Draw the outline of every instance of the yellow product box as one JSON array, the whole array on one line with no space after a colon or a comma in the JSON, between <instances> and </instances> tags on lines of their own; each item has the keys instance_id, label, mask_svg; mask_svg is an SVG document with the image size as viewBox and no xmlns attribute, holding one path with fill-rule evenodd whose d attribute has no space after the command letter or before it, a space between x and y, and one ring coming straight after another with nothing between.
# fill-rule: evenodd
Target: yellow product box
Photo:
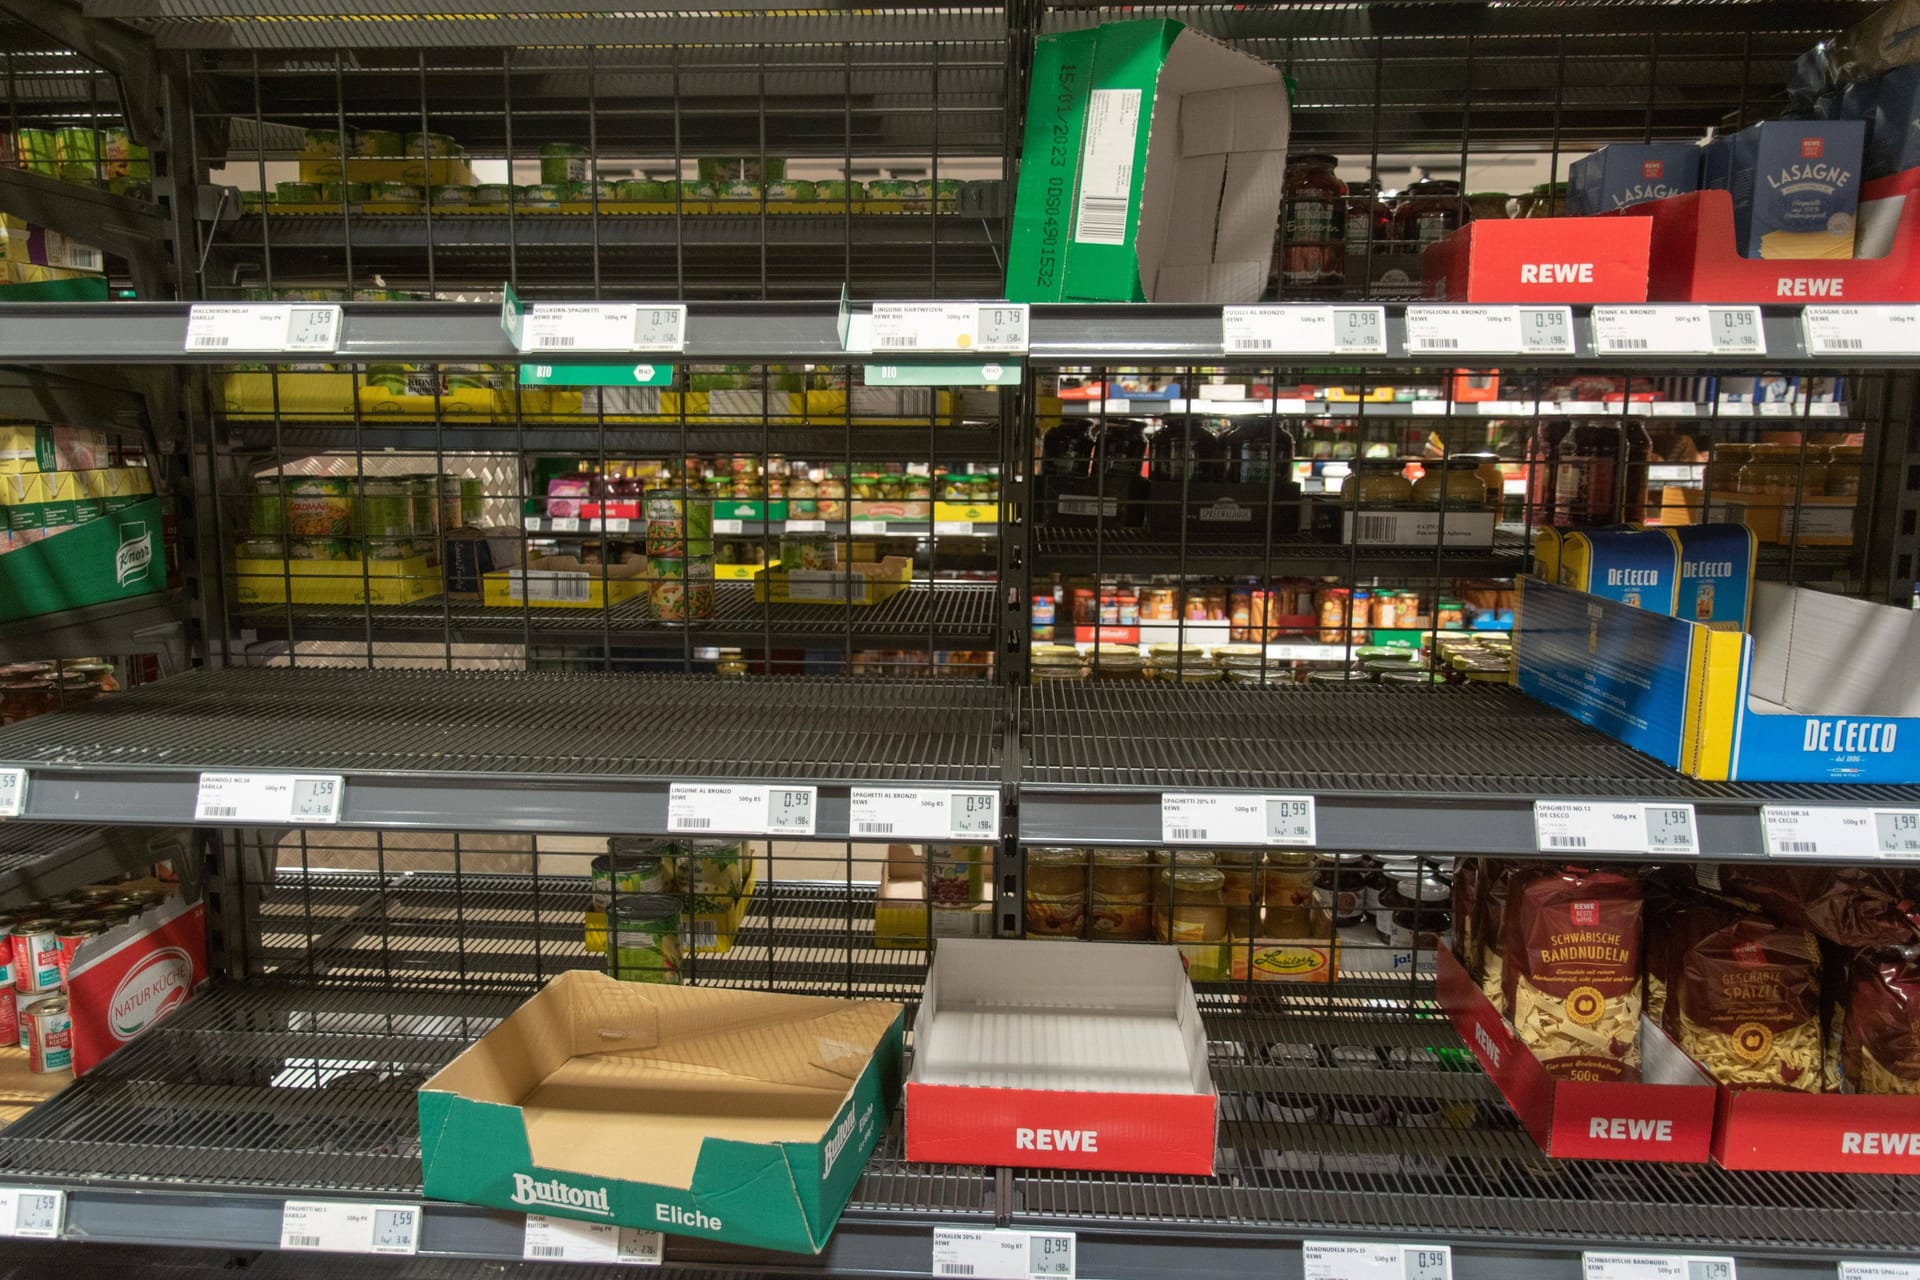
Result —
<instances>
[{"instance_id":1,"label":"yellow product box","mask_svg":"<svg viewBox=\"0 0 1920 1280\"><path fill-rule=\"evenodd\" d=\"M777 567L779 563L776 558L767 565L753 564L731 564L717 563L714 567L714 576L717 581L752 581L769 567Z\"/></svg>"},{"instance_id":2,"label":"yellow product box","mask_svg":"<svg viewBox=\"0 0 1920 1280\"><path fill-rule=\"evenodd\" d=\"M108 466L109 450L105 432L96 429L36 422L0 422L0 475L25 473L97 470Z\"/></svg>"},{"instance_id":3,"label":"yellow product box","mask_svg":"<svg viewBox=\"0 0 1920 1280\"><path fill-rule=\"evenodd\" d=\"M948 881L956 892L964 890L966 901L940 901L928 907L928 871L924 846L890 844L884 879L877 887L873 946L880 949L926 949L929 938L992 937L992 908L985 895L991 886L991 867L975 860L964 877L950 874ZM951 862L946 865L949 873L960 864Z\"/></svg>"},{"instance_id":4,"label":"yellow product box","mask_svg":"<svg viewBox=\"0 0 1920 1280\"><path fill-rule=\"evenodd\" d=\"M347 560L333 561L241 558L234 563L235 599L242 605L318 604L331 605L402 605L442 592L440 571L422 555L402 560L376 561Z\"/></svg>"},{"instance_id":5,"label":"yellow product box","mask_svg":"<svg viewBox=\"0 0 1920 1280\"><path fill-rule=\"evenodd\" d=\"M932 516L936 524L946 522L998 523L1001 516L996 505L949 502L934 502Z\"/></svg>"},{"instance_id":6,"label":"yellow product box","mask_svg":"<svg viewBox=\"0 0 1920 1280\"><path fill-rule=\"evenodd\" d=\"M683 927L683 943L688 951L705 954L726 954L735 944L738 933L750 908L756 883L754 870L750 859L746 866L746 880L730 903L723 908L706 904L711 900L706 900L687 917Z\"/></svg>"},{"instance_id":7,"label":"yellow product box","mask_svg":"<svg viewBox=\"0 0 1920 1280\"><path fill-rule=\"evenodd\" d=\"M470 160L465 157L437 157L431 159L416 157L350 157L345 161L350 171L348 180L358 183L397 182L418 185L473 185L474 179ZM336 182L342 180L342 159L338 157L303 157L298 161L300 181L310 183Z\"/></svg>"},{"instance_id":8,"label":"yellow product box","mask_svg":"<svg viewBox=\"0 0 1920 1280\"><path fill-rule=\"evenodd\" d=\"M1326 984L1334 982L1338 973L1340 943L1323 936L1311 939L1269 939L1237 940L1230 943L1229 975L1236 981L1282 982L1314 984Z\"/></svg>"},{"instance_id":9,"label":"yellow product box","mask_svg":"<svg viewBox=\"0 0 1920 1280\"><path fill-rule=\"evenodd\" d=\"M607 566L587 566L573 556L561 555L535 558L524 567L509 567L483 575L483 603L489 606L592 609L644 595L648 589L648 567L644 560Z\"/></svg>"},{"instance_id":10,"label":"yellow product box","mask_svg":"<svg viewBox=\"0 0 1920 1280\"><path fill-rule=\"evenodd\" d=\"M874 605L907 589L911 581L912 561L904 557L888 557L874 562L857 562L830 570L794 570L775 568L755 579L755 599L762 603Z\"/></svg>"},{"instance_id":11,"label":"yellow product box","mask_svg":"<svg viewBox=\"0 0 1920 1280\"><path fill-rule=\"evenodd\" d=\"M352 374L326 372L229 372L219 377L220 392L224 411L230 414L271 414L277 411L288 416L351 416L355 409L355 382Z\"/></svg>"},{"instance_id":12,"label":"yellow product box","mask_svg":"<svg viewBox=\"0 0 1920 1280\"><path fill-rule=\"evenodd\" d=\"M362 384L357 391L359 406L363 414L385 418L433 418L438 414L445 417L494 418L510 418L514 410L509 392L497 387L451 387L437 395L430 393L396 392L387 387Z\"/></svg>"}]
</instances>

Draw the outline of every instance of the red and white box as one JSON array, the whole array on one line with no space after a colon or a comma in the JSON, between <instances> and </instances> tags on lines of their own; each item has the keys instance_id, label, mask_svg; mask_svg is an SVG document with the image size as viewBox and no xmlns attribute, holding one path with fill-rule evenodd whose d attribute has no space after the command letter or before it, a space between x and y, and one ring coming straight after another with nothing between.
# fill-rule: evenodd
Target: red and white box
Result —
<instances>
[{"instance_id":1,"label":"red and white box","mask_svg":"<svg viewBox=\"0 0 1920 1280\"><path fill-rule=\"evenodd\" d=\"M208 977L204 904L174 897L130 921L80 944L69 967L68 988L73 1034L73 1069L81 1076L155 1024L176 1012Z\"/></svg>"},{"instance_id":2,"label":"red and white box","mask_svg":"<svg viewBox=\"0 0 1920 1280\"><path fill-rule=\"evenodd\" d=\"M1706 1163L1713 1140L1717 1090L1714 1082L1653 1023L1643 1018L1640 1026L1641 1082L1560 1080L1553 1077L1444 945L1437 956L1438 999L1460 1035L1543 1152L1553 1157L1684 1163Z\"/></svg>"},{"instance_id":3,"label":"red and white box","mask_svg":"<svg viewBox=\"0 0 1920 1280\"><path fill-rule=\"evenodd\" d=\"M1715 1162L1729 1169L1820 1172L1920 1174L1920 1108L1911 1096L1815 1094L1775 1090L1731 1090L1722 1085L1712 1151Z\"/></svg>"},{"instance_id":4,"label":"red and white box","mask_svg":"<svg viewBox=\"0 0 1920 1280\"><path fill-rule=\"evenodd\" d=\"M1579 218L1543 218L1474 221L1426 249L1422 260L1425 295L1428 299L1477 303L1642 303L1648 296L1651 229L1634 225L1634 220Z\"/></svg>"},{"instance_id":5,"label":"red and white box","mask_svg":"<svg viewBox=\"0 0 1920 1280\"><path fill-rule=\"evenodd\" d=\"M1216 1146L1218 1098L1209 1074L1205 1037L1191 985L1173 947L1041 940L942 940L935 955L914 1029L914 1062L906 1087L906 1154L909 1161L1167 1174L1211 1174Z\"/></svg>"}]
</instances>

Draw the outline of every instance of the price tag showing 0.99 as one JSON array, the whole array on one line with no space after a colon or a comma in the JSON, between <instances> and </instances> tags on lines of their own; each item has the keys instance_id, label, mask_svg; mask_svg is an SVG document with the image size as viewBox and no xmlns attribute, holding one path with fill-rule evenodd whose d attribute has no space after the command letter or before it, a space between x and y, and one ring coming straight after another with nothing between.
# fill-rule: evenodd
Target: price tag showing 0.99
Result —
<instances>
[{"instance_id":1,"label":"price tag showing 0.99","mask_svg":"<svg viewBox=\"0 0 1920 1280\"><path fill-rule=\"evenodd\" d=\"M674 783L669 790L668 829L670 833L693 833L792 836L810 836L815 833L817 788L812 786L772 786L753 784Z\"/></svg>"},{"instance_id":2,"label":"price tag showing 0.99","mask_svg":"<svg viewBox=\"0 0 1920 1280\"><path fill-rule=\"evenodd\" d=\"M1236 354L1384 354L1386 350L1385 312L1382 306L1265 305L1223 307L1223 351Z\"/></svg>"},{"instance_id":3,"label":"price tag showing 0.99","mask_svg":"<svg viewBox=\"0 0 1920 1280\"><path fill-rule=\"evenodd\" d=\"M1075 1280L1077 1264L1075 1234L1068 1232L1033 1232L1018 1230L988 1230L936 1228L933 1234L932 1274L937 1277L962 1277L966 1280Z\"/></svg>"},{"instance_id":4,"label":"price tag showing 0.99","mask_svg":"<svg viewBox=\"0 0 1920 1280\"><path fill-rule=\"evenodd\" d=\"M1452 1280L1450 1247L1445 1245L1410 1245L1307 1241L1303 1246L1305 1280Z\"/></svg>"},{"instance_id":5,"label":"price tag showing 0.99","mask_svg":"<svg viewBox=\"0 0 1920 1280\"><path fill-rule=\"evenodd\" d=\"M855 788L851 790L849 833L854 836L875 836L896 839L944 841L993 841L999 836L999 795L993 792L910 788Z\"/></svg>"},{"instance_id":6,"label":"price tag showing 0.99","mask_svg":"<svg viewBox=\"0 0 1920 1280\"><path fill-rule=\"evenodd\" d=\"M1571 308L1564 306L1524 306L1519 308L1521 351L1526 354L1573 354L1575 350Z\"/></svg>"},{"instance_id":7,"label":"price tag showing 0.99","mask_svg":"<svg viewBox=\"0 0 1920 1280\"><path fill-rule=\"evenodd\" d=\"M1218 792L1214 793L1163 793L1161 805L1162 841L1169 844L1230 844L1264 846L1311 846L1317 842L1315 802L1312 796L1286 796Z\"/></svg>"}]
</instances>

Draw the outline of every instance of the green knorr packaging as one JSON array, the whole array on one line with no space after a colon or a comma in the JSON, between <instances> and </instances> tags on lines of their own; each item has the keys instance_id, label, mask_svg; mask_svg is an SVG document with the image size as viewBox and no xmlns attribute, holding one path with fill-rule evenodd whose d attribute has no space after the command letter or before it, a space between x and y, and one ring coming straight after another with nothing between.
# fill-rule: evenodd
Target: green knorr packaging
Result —
<instances>
[{"instance_id":1,"label":"green knorr packaging","mask_svg":"<svg viewBox=\"0 0 1920 1280\"><path fill-rule=\"evenodd\" d=\"M165 560L162 544L163 501L150 498L0 555L0 618L21 618L129 598L162 590L166 587Z\"/></svg>"},{"instance_id":2,"label":"green knorr packaging","mask_svg":"<svg viewBox=\"0 0 1920 1280\"><path fill-rule=\"evenodd\" d=\"M902 1079L903 1010L898 1004L616 981L602 974L575 969L561 975L422 1086L418 1095L424 1187L427 1196L808 1254L821 1251L891 1114Z\"/></svg>"},{"instance_id":3,"label":"green knorr packaging","mask_svg":"<svg viewBox=\"0 0 1920 1280\"><path fill-rule=\"evenodd\" d=\"M1278 69L1171 21L1130 21L1041 37L1037 44L1009 260L1007 298L1018 301L1253 302L1260 296L1268 277L1280 201L1289 126L1287 91Z\"/></svg>"}]
</instances>

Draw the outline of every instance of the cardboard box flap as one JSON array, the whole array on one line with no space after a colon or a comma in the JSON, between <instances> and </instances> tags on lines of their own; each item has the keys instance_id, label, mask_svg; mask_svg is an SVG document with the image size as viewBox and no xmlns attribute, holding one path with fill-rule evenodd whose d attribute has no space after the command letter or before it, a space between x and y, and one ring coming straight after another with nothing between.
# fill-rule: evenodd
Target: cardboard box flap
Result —
<instances>
[{"instance_id":1,"label":"cardboard box flap","mask_svg":"<svg viewBox=\"0 0 1920 1280\"><path fill-rule=\"evenodd\" d=\"M1920 716L1920 618L1910 611L1774 583L1756 583L1752 625L1755 645L1748 693L1756 700L1805 715Z\"/></svg>"}]
</instances>

